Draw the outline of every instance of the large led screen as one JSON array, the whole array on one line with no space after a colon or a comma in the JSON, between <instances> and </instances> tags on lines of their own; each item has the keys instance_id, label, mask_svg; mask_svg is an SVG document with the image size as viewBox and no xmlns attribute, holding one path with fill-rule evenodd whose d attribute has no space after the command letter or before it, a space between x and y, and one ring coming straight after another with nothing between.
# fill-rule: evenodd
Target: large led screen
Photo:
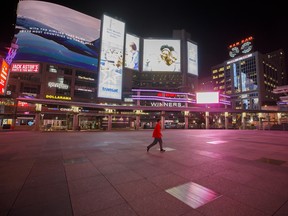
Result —
<instances>
[{"instance_id":1,"label":"large led screen","mask_svg":"<svg viewBox=\"0 0 288 216\"><path fill-rule=\"evenodd\" d=\"M139 71L139 52L140 38L132 35L130 34L126 34L126 38L125 53L125 67L128 68Z\"/></svg>"},{"instance_id":2,"label":"large led screen","mask_svg":"<svg viewBox=\"0 0 288 216\"><path fill-rule=\"evenodd\" d=\"M103 16L102 25L101 45L100 64L99 76L98 89L98 97L104 98L115 99L122 99L122 89L123 67L124 39L125 37L125 23L105 15Z\"/></svg>"},{"instance_id":3,"label":"large led screen","mask_svg":"<svg viewBox=\"0 0 288 216\"><path fill-rule=\"evenodd\" d=\"M219 92L196 92L196 103L199 104L204 104L219 103Z\"/></svg>"},{"instance_id":4,"label":"large led screen","mask_svg":"<svg viewBox=\"0 0 288 216\"><path fill-rule=\"evenodd\" d=\"M176 40L156 39L144 39L143 44L143 71L150 71L157 72L155 71L164 72L179 72L181 71L180 64L180 58L181 60L180 51L180 40Z\"/></svg>"},{"instance_id":5,"label":"large led screen","mask_svg":"<svg viewBox=\"0 0 288 216\"><path fill-rule=\"evenodd\" d=\"M187 57L188 71L186 71L190 74L192 74L198 76L198 49L197 45L192 43L188 41L187 42Z\"/></svg>"},{"instance_id":6,"label":"large led screen","mask_svg":"<svg viewBox=\"0 0 288 216\"><path fill-rule=\"evenodd\" d=\"M65 7L59 5L41 1L19 1L17 11L17 15L15 33L19 47L14 60L21 61L27 60L61 64L82 69L98 71L98 64L99 54L101 21L95 18Z\"/></svg>"}]
</instances>

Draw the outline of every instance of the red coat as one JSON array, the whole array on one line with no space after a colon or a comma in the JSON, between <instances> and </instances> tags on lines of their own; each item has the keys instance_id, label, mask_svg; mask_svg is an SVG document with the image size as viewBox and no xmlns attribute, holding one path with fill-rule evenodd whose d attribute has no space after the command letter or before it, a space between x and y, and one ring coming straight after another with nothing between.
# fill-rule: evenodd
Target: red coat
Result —
<instances>
[{"instance_id":1,"label":"red coat","mask_svg":"<svg viewBox=\"0 0 288 216\"><path fill-rule=\"evenodd\" d=\"M157 138L161 138L162 137L161 128L161 124L159 123L157 123L153 131L152 137Z\"/></svg>"}]
</instances>

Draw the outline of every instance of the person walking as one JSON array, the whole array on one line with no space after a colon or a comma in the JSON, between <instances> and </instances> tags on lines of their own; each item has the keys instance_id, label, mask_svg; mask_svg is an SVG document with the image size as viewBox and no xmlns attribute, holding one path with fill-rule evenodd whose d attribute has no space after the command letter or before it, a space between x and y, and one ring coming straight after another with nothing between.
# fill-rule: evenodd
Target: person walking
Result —
<instances>
[{"instance_id":1,"label":"person walking","mask_svg":"<svg viewBox=\"0 0 288 216\"><path fill-rule=\"evenodd\" d=\"M164 150L162 145L163 143L162 138L161 127L161 123L160 119L157 119L157 122L152 134L152 137L154 137L154 141L149 145L147 147L147 152L149 152L150 148L155 145L159 142L160 148L160 152L165 152L165 150Z\"/></svg>"}]
</instances>

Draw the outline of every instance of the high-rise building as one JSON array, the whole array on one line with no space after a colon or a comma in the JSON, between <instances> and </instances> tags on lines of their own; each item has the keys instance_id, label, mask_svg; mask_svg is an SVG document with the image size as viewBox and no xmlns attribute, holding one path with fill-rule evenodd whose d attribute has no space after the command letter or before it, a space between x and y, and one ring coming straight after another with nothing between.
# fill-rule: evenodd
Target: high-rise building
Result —
<instances>
[{"instance_id":1,"label":"high-rise building","mask_svg":"<svg viewBox=\"0 0 288 216\"><path fill-rule=\"evenodd\" d=\"M218 65L212 67L212 77L215 86L213 90L218 91L224 94L231 96L231 102L232 108L236 109L259 110L263 109L263 107L271 105L276 105L279 98L276 94L273 93L273 89L278 86L287 84L287 73L285 70L285 58L283 50L278 50L273 52L265 54L258 52L248 52L238 56L238 55L233 56L234 58L228 60Z\"/></svg>"}]
</instances>

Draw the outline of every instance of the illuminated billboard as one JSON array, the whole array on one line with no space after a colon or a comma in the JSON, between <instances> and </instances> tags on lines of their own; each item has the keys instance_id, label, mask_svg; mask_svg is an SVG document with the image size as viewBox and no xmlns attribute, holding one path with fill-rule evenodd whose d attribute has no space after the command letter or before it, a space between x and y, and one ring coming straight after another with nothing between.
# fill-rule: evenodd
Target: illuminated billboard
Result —
<instances>
[{"instance_id":1,"label":"illuminated billboard","mask_svg":"<svg viewBox=\"0 0 288 216\"><path fill-rule=\"evenodd\" d=\"M180 62L181 64L180 58L181 60L180 52L181 54L180 45L180 40L170 39L172 40L160 39L144 39L143 48L143 71L148 71L171 72L179 72L181 71Z\"/></svg>"},{"instance_id":2,"label":"illuminated billboard","mask_svg":"<svg viewBox=\"0 0 288 216\"><path fill-rule=\"evenodd\" d=\"M251 36L246 38L229 45L228 47L229 51L229 56L232 58L236 57L242 54L246 54L252 52L253 50L253 44L252 42L254 38Z\"/></svg>"},{"instance_id":3,"label":"illuminated billboard","mask_svg":"<svg viewBox=\"0 0 288 216\"><path fill-rule=\"evenodd\" d=\"M6 90L7 83L9 75L9 66L7 62L3 59L1 60L1 64L0 81L0 95L4 95Z\"/></svg>"},{"instance_id":4,"label":"illuminated billboard","mask_svg":"<svg viewBox=\"0 0 288 216\"><path fill-rule=\"evenodd\" d=\"M12 63L11 66L11 72L15 72L32 73L38 73L39 71L39 69L40 65L35 63Z\"/></svg>"},{"instance_id":5,"label":"illuminated billboard","mask_svg":"<svg viewBox=\"0 0 288 216\"><path fill-rule=\"evenodd\" d=\"M17 9L17 15L15 31L15 36L17 39L17 43L19 46L14 61L24 61L26 60L40 62L55 63L87 70L98 71L98 64L99 54L101 21L93 17L84 14L63 6L43 1L19 1Z\"/></svg>"},{"instance_id":6,"label":"illuminated billboard","mask_svg":"<svg viewBox=\"0 0 288 216\"><path fill-rule=\"evenodd\" d=\"M126 34L126 38L125 55L125 67L128 68L139 71L139 52L140 42L140 38L132 35L130 34Z\"/></svg>"},{"instance_id":7,"label":"illuminated billboard","mask_svg":"<svg viewBox=\"0 0 288 216\"><path fill-rule=\"evenodd\" d=\"M188 68L187 73L192 74L198 76L198 49L197 45L191 42L187 41L187 60Z\"/></svg>"},{"instance_id":8,"label":"illuminated billboard","mask_svg":"<svg viewBox=\"0 0 288 216\"><path fill-rule=\"evenodd\" d=\"M206 104L215 103L219 103L219 92L197 92L196 95L196 103L199 104Z\"/></svg>"},{"instance_id":9,"label":"illuminated billboard","mask_svg":"<svg viewBox=\"0 0 288 216\"><path fill-rule=\"evenodd\" d=\"M99 77L98 86L98 97L104 98L115 99L122 99L122 90L123 68L123 57L124 49L125 27L125 23L110 17L104 14L102 22L101 48L100 59Z\"/></svg>"}]
</instances>

